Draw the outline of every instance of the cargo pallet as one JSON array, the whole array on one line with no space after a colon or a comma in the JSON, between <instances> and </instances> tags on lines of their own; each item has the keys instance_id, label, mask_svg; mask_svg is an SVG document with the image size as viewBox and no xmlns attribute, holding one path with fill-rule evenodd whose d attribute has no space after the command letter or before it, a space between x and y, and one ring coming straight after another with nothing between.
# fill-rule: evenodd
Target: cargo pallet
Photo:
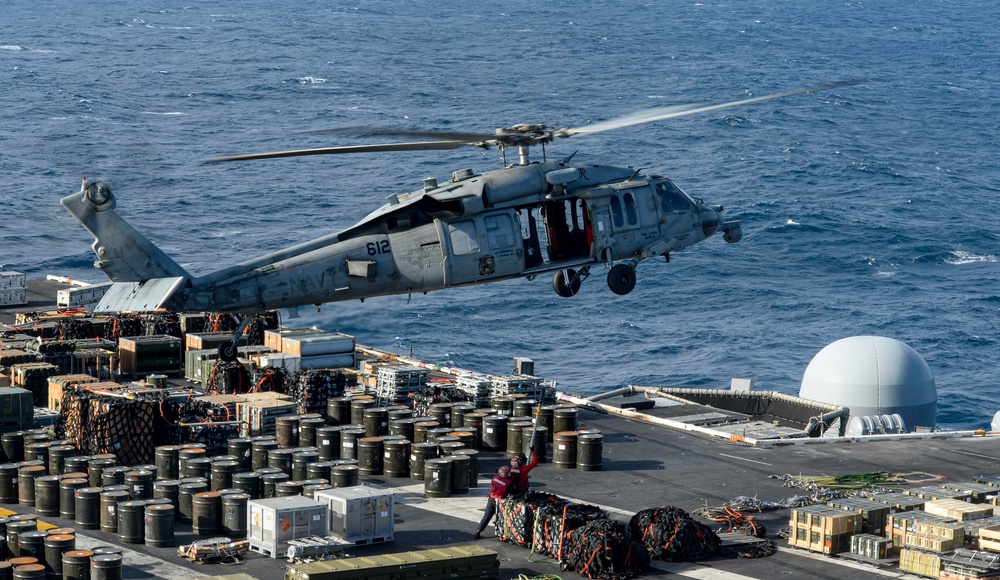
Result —
<instances>
[{"instance_id":1,"label":"cargo pallet","mask_svg":"<svg viewBox=\"0 0 1000 580\"><path fill-rule=\"evenodd\" d=\"M178 556L192 562L203 564L231 558L235 561L241 562L247 551L249 543L245 540L234 541L227 537L219 537L194 542L188 545L183 545L178 548Z\"/></svg>"}]
</instances>

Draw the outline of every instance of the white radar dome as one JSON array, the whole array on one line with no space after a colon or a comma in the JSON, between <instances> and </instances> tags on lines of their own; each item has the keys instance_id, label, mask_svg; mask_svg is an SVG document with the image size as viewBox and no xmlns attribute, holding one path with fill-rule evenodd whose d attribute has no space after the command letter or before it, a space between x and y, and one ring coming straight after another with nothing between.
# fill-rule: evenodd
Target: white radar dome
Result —
<instances>
[{"instance_id":1,"label":"white radar dome","mask_svg":"<svg viewBox=\"0 0 1000 580\"><path fill-rule=\"evenodd\" d=\"M874 416L898 414L907 427L934 427L936 423L937 397L935 381L932 373L925 361L913 348L895 339L875 336L860 336L841 339L829 345L816 354L805 371L799 393L800 397L849 408L851 417Z\"/></svg>"}]
</instances>

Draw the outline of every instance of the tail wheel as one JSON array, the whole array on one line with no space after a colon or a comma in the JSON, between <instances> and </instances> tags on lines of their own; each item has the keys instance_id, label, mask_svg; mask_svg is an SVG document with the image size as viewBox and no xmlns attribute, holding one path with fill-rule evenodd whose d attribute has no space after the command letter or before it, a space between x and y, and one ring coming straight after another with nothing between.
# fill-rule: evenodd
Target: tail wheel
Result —
<instances>
[{"instance_id":1,"label":"tail wheel","mask_svg":"<svg viewBox=\"0 0 1000 580\"><path fill-rule=\"evenodd\" d=\"M616 264L610 270L608 276L608 286L615 294L622 295L629 294L634 288L636 284L636 274L634 268L627 264Z\"/></svg>"},{"instance_id":2,"label":"tail wheel","mask_svg":"<svg viewBox=\"0 0 1000 580\"><path fill-rule=\"evenodd\" d=\"M233 340L228 340L219 345L218 352L219 357L222 361L229 362L233 362L237 360L238 349Z\"/></svg>"},{"instance_id":3,"label":"tail wheel","mask_svg":"<svg viewBox=\"0 0 1000 580\"><path fill-rule=\"evenodd\" d=\"M554 275L552 284L555 292L560 296L566 298L572 297L579 292L581 285L581 280L576 271L571 268L566 270L560 270Z\"/></svg>"}]
</instances>

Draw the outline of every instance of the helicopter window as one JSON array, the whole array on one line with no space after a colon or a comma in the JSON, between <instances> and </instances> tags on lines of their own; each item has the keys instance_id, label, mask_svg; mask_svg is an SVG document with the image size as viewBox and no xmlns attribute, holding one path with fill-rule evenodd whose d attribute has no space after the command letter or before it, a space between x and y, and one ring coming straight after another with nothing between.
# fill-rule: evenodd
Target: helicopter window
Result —
<instances>
[{"instance_id":1,"label":"helicopter window","mask_svg":"<svg viewBox=\"0 0 1000 580\"><path fill-rule=\"evenodd\" d=\"M619 228L624 226L624 218L621 200L616 196L612 195L610 198L610 204L614 227Z\"/></svg>"},{"instance_id":2,"label":"helicopter window","mask_svg":"<svg viewBox=\"0 0 1000 580\"><path fill-rule=\"evenodd\" d=\"M624 194L625 213L629 224L635 226L638 222L638 216L634 194L631 191Z\"/></svg>"},{"instance_id":3,"label":"helicopter window","mask_svg":"<svg viewBox=\"0 0 1000 580\"><path fill-rule=\"evenodd\" d=\"M465 255L478 253L480 248L478 238L478 234L474 220L460 220L462 221L453 222L448 225L452 243L452 248L455 255Z\"/></svg>"},{"instance_id":4,"label":"helicopter window","mask_svg":"<svg viewBox=\"0 0 1000 580\"><path fill-rule=\"evenodd\" d=\"M509 216L505 215L497 215L485 217L484 222L487 232L487 237L490 248L508 248L514 246L513 231L513 227Z\"/></svg>"},{"instance_id":5,"label":"helicopter window","mask_svg":"<svg viewBox=\"0 0 1000 580\"><path fill-rule=\"evenodd\" d=\"M671 213L682 212L690 208L691 204L689 200L673 183L667 181L655 184L655 192L660 201L661 211L664 213Z\"/></svg>"}]
</instances>

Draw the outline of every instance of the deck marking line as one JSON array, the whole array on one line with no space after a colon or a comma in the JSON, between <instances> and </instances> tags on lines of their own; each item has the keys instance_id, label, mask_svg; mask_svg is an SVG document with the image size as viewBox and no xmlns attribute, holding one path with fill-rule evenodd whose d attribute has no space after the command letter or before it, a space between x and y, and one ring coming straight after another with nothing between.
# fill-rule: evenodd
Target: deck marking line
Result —
<instances>
[{"instance_id":1,"label":"deck marking line","mask_svg":"<svg viewBox=\"0 0 1000 580\"><path fill-rule=\"evenodd\" d=\"M774 467L771 463L767 463L762 461L754 460L746 458L730 455L723 453L719 453L720 456L726 457L743 461L751 462L763 465L770 467Z\"/></svg>"}]
</instances>

